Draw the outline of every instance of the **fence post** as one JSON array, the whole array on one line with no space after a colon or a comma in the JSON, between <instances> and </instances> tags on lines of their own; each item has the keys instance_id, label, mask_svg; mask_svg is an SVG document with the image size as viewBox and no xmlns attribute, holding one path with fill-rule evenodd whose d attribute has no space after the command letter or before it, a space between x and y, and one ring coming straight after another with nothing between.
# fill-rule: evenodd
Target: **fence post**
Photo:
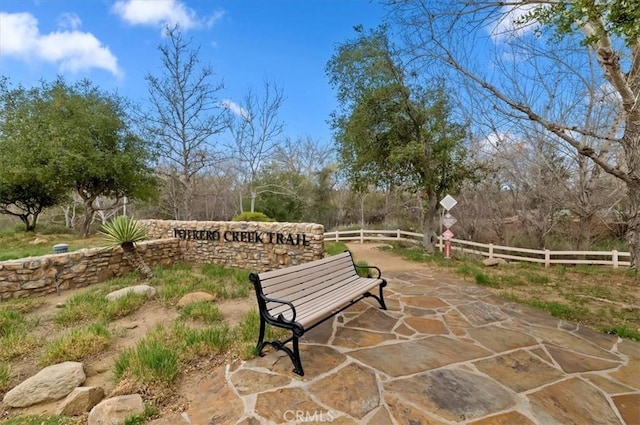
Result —
<instances>
[{"instance_id":1,"label":"fence post","mask_svg":"<svg viewBox=\"0 0 640 425\"><path fill-rule=\"evenodd\" d=\"M397 239L400 240L401 236L400 231L401 233L400 229L397 229Z\"/></svg>"},{"instance_id":2,"label":"fence post","mask_svg":"<svg viewBox=\"0 0 640 425\"><path fill-rule=\"evenodd\" d=\"M335 234L335 241L338 242L339 240L339 231L336 231Z\"/></svg>"},{"instance_id":3,"label":"fence post","mask_svg":"<svg viewBox=\"0 0 640 425\"><path fill-rule=\"evenodd\" d=\"M493 258L493 244L489 244L489 258Z\"/></svg>"},{"instance_id":4,"label":"fence post","mask_svg":"<svg viewBox=\"0 0 640 425\"><path fill-rule=\"evenodd\" d=\"M547 249L545 249L545 268L551 267L550 266L550 251Z\"/></svg>"},{"instance_id":5,"label":"fence post","mask_svg":"<svg viewBox=\"0 0 640 425\"><path fill-rule=\"evenodd\" d=\"M360 244L363 244L364 242L364 229L360 229Z\"/></svg>"},{"instance_id":6,"label":"fence post","mask_svg":"<svg viewBox=\"0 0 640 425\"><path fill-rule=\"evenodd\" d=\"M444 248L443 239L442 235L439 235L438 238L438 247L440 252L442 253Z\"/></svg>"},{"instance_id":7,"label":"fence post","mask_svg":"<svg viewBox=\"0 0 640 425\"><path fill-rule=\"evenodd\" d=\"M612 260L613 268L616 269L617 269L619 265L619 261L618 252L617 250L612 250Z\"/></svg>"}]
</instances>

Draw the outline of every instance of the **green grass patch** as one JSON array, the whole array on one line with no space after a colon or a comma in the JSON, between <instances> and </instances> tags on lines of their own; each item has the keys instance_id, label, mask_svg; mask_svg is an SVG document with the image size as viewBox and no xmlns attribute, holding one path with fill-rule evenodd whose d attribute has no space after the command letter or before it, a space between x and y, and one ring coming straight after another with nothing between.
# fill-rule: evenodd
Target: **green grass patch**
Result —
<instances>
[{"instance_id":1,"label":"green grass patch","mask_svg":"<svg viewBox=\"0 0 640 425\"><path fill-rule=\"evenodd\" d=\"M142 425L146 424L148 420L159 416L159 412L158 408L150 404L145 404L143 413L139 415L133 415L125 419L122 425Z\"/></svg>"},{"instance_id":2,"label":"green grass patch","mask_svg":"<svg viewBox=\"0 0 640 425\"><path fill-rule=\"evenodd\" d=\"M555 301L547 301L536 299L525 299L509 293L503 292L499 295L506 299L518 303L527 305L547 312L553 316L560 319L569 321L580 322L582 321L591 314L590 310L588 308L581 306L573 306Z\"/></svg>"},{"instance_id":3,"label":"green grass patch","mask_svg":"<svg viewBox=\"0 0 640 425\"><path fill-rule=\"evenodd\" d=\"M498 287L500 286L498 282L493 279L488 275L482 272L476 272L474 276L474 279L477 284L483 286Z\"/></svg>"},{"instance_id":4,"label":"green grass patch","mask_svg":"<svg viewBox=\"0 0 640 425\"><path fill-rule=\"evenodd\" d=\"M162 285L159 297L165 305L174 305L181 297L190 292L203 291L212 294L218 299L234 299L247 297L252 286L248 278L249 272L244 270L236 269L209 264L205 264L198 268L183 265L166 269L157 269L156 278Z\"/></svg>"},{"instance_id":5,"label":"green grass patch","mask_svg":"<svg viewBox=\"0 0 640 425\"><path fill-rule=\"evenodd\" d=\"M9 389L8 386L9 386L10 372L11 370L9 364L1 362L0 363L0 392L4 392Z\"/></svg>"},{"instance_id":6,"label":"green grass patch","mask_svg":"<svg viewBox=\"0 0 640 425\"><path fill-rule=\"evenodd\" d=\"M19 230L13 230L0 233L0 261L40 256L53 253L53 245L61 243L66 243L69 247L69 251L74 251L79 249L97 247L105 244L100 242L100 237L94 237L82 239L72 234L52 233L53 232L43 231L37 233L27 232Z\"/></svg>"},{"instance_id":7,"label":"green grass patch","mask_svg":"<svg viewBox=\"0 0 640 425\"><path fill-rule=\"evenodd\" d=\"M348 249L345 243L341 242L327 242L325 241L324 247L325 253L329 256L333 256L342 253Z\"/></svg>"},{"instance_id":8,"label":"green grass patch","mask_svg":"<svg viewBox=\"0 0 640 425\"><path fill-rule=\"evenodd\" d=\"M226 351L234 344L235 336L226 324L221 324L208 327L204 329L197 329L182 325L176 323L172 330L174 335L180 343L184 345L185 350L192 356L200 356L221 354Z\"/></svg>"},{"instance_id":9,"label":"green grass patch","mask_svg":"<svg viewBox=\"0 0 640 425\"><path fill-rule=\"evenodd\" d=\"M223 317L222 314L215 304L207 301L199 302L186 305L180 311L180 318L193 320L208 323L212 323L221 321Z\"/></svg>"},{"instance_id":10,"label":"green grass patch","mask_svg":"<svg viewBox=\"0 0 640 425\"><path fill-rule=\"evenodd\" d=\"M40 360L40 364L45 366L66 361L79 361L98 353L107 348L111 342L111 334L104 324L93 324L88 326L74 329L67 334L52 341L45 346L44 352Z\"/></svg>"},{"instance_id":11,"label":"green grass patch","mask_svg":"<svg viewBox=\"0 0 640 425\"><path fill-rule=\"evenodd\" d=\"M55 415L53 416L27 415L22 415L7 420L1 423L4 425L70 425L75 424L78 422L73 419L68 417Z\"/></svg>"},{"instance_id":12,"label":"green grass patch","mask_svg":"<svg viewBox=\"0 0 640 425\"><path fill-rule=\"evenodd\" d=\"M551 279L546 275L540 274L533 272L526 272L525 271L524 276L527 282L534 284L546 284L551 282Z\"/></svg>"},{"instance_id":13,"label":"green grass patch","mask_svg":"<svg viewBox=\"0 0 640 425\"><path fill-rule=\"evenodd\" d=\"M468 277L474 276L480 272L474 267L470 265L466 264L461 264L456 270L456 272L464 276L470 276Z\"/></svg>"},{"instance_id":14,"label":"green grass patch","mask_svg":"<svg viewBox=\"0 0 640 425\"><path fill-rule=\"evenodd\" d=\"M631 339L636 341L640 341L640 331L631 328L625 324L617 326L604 328L603 327L602 332L607 334L616 335L620 337L625 338Z\"/></svg>"},{"instance_id":15,"label":"green grass patch","mask_svg":"<svg viewBox=\"0 0 640 425\"><path fill-rule=\"evenodd\" d=\"M512 274L506 274L502 275L495 276L495 278L499 284L498 287L513 287L526 285L526 281L520 275Z\"/></svg>"},{"instance_id":16,"label":"green grass patch","mask_svg":"<svg viewBox=\"0 0 640 425\"><path fill-rule=\"evenodd\" d=\"M0 360L10 360L24 355L32 351L34 347L38 346L38 342L34 337L29 334L30 330L37 326L38 320L29 320L22 311L9 307L3 306L0 309Z\"/></svg>"},{"instance_id":17,"label":"green grass patch","mask_svg":"<svg viewBox=\"0 0 640 425\"><path fill-rule=\"evenodd\" d=\"M116 358L114 365L114 373L116 378L119 379L129 375L146 385L161 384L167 386L172 384L179 375L179 357L175 348L167 345L160 337L163 332L157 330L142 340L133 348L125 350L120 356Z\"/></svg>"},{"instance_id":18,"label":"green grass patch","mask_svg":"<svg viewBox=\"0 0 640 425\"><path fill-rule=\"evenodd\" d=\"M130 293L113 301L107 301L105 297L107 293L125 286L121 286L122 277L118 280L113 280L90 290L82 292L73 296L65 303L64 308L59 311L54 318L54 323L64 326L71 326L80 322L109 322L130 315L139 309L149 298L145 295L141 295ZM131 279L131 276L126 279Z\"/></svg>"}]
</instances>

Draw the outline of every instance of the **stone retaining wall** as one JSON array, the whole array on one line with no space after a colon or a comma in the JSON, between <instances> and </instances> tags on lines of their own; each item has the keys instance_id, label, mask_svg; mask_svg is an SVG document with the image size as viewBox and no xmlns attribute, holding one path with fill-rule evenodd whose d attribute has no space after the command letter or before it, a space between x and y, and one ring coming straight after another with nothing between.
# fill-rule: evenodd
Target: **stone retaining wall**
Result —
<instances>
[{"instance_id":1,"label":"stone retaining wall","mask_svg":"<svg viewBox=\"0 0 640 425\"><path fill-rule=\"evenodd\" d=\"M193 221L139 220L149 231L149 236L155 240L138 243L138 249L149 266L168 265L178 260L198 263L210 263L256 271L264 271L311 261L324 257L323 226L318 224L300 223L284 223ZM132 271L120 248L95 248L60 254L56 254L0 262L0 300L54 293L60 290L84 287Z\"/></svg>"},{"instance_id":2,"label":"stone retaining wall","mask_svg":"<svg viewBox=\"0 0 640 425\"><path fill-rule=\"evenodd\" d=\"M179 238L181 248L185 261L211 263L257 271L262 271L280 268L284 266L300 264L324 257L324 228L321 224L304 223L252 222L199 221L142 220L138 223L147 226L150 238Z\"/></svg>"},{"instance_id":3,"label":"stone retaining wall","mask_svg":"<svg viewBox=\"0 0 640 425\"><path fill-rule=\"evenodd\" d=\"M83 287L104 281L110 278L124 274L133 269L123 257L123 251L119 248L92 248L61 254L55 254L0 262L0 300L54 293L59 290ZM152 266L160 264L167 265L183 259L179 239L164 239L142 242L137 245L139 251L147 263Z\"/></svg>"}]
</instances>

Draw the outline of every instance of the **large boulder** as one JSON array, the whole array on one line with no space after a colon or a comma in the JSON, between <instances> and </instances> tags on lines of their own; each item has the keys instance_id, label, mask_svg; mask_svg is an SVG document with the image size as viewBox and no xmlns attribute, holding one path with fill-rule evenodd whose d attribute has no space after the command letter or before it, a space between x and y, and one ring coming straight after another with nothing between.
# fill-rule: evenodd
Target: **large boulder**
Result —
<instances>
[{"instance_id":1,"label":"large boulder","mask_svg":"<svg viewBox=\"0 0 640 425\"><path fill-rule=\"evenodd\" d=\"M139 295L145 295L151 297L155 296L156 292L156 289L148 285L137 285L129 287L123 288L119 290L114 291L106 295L106 299L109 301L114 301L131 293Z\"/></svg>"},{"instance_id":2,"label":"large boulder","mask_svg":"<svg viewBox=\"0 0 640 425\"><path fill-rule=\"evenodd\" d=\"M104 389L101 387L77 387L63 400L56 410L56 415L71 416L78 416L90 411L95 406L104 398Z\"/></svg>"},{"instance_id":3,"label":"large boulder","mask_svg":"<svg viewBox=\"0 0 640 425\"><path fill-rule=\"evenodd\" d=\"M89 414L88 419L88 425L118 425L123 424L126 419L134 415L141 415L144 411L144 404L142 398L139 394L132 394L130 395L116 396L103 401L94 407Z\"/></svg>"},{"instance_id":4,"label":"large boulder","mask_svg":"<svg viewBox=\"0 0 640 425\"><path fill-rule=\"evenodd\" d=\"M82 363L76 362L66 362L50 366L43 369L35 375L27 379L12 389L4 396L3 401L4 404L11 407L25 407L48 401L57 400L66 396L85 381L86 377Z\"/></svg>"},{"instance_id":5,"label":"large boulder","mask_svg":"<svg viewBox=\"0 0 640 425\"><path fill-rule=\"evenodd\" d=\"M200 291L189 293L181 298L177 303L178 307L183 307L187 305L196 303L201 302L208 302L217 300L215 296L206 292Z\"/></svg>"},{"instance_id":6,"label":"large boulder","mask_svg":"<svg viewBox=\"0 0 640 425\"><path fill-rule=\"evenodd\" d=\"M508 264L506 260L499 258L490 257L483 260L483 264L488 267L493 267Z\"/></svg>"}]
</instances>

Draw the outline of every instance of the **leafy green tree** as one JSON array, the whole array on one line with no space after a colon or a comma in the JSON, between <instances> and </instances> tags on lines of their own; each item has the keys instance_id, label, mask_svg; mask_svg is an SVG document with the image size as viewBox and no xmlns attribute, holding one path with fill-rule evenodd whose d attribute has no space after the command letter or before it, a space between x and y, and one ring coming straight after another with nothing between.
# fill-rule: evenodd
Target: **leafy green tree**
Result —
<instances>
[{"instance_id":1,"label":"leafy green tree","mask_svg":"<svg viewBox=\"0 0 640 425\"><path fill-rule=\"evenodd\" d=\"M102 196L114 199L114 208L125 196L131 199L149 199L155 195L156 182L151 165L153 154L150 144L134 132L134 124L129 116L127 100L117 95L103 92L86 79L71 86L60 79L45 87L50 97L51 114L55 119L56 125L50 129L52 142L59 150L59 161L61 165L63 180L82 197L85 210L80 232L83 237L87 236L97 208L95 202L98 197Z\"/></svg>"},{"instance_id":2,"label":"leafy green tree","mask_svg":"<svg viewBox=\"0 0 640 425\"><path fill-rule=\"evenodd\" d=\"M410 84L411 75L404 66L389 40L385 28L381 27L366 34L357 27L358 37L341 45L327 65L327 72L337 92L340 109L334 113L332 123L343 167L350 181L357 190L366 191L368 186L388 187L392 185L416 192L420 196L423 206L422 224L424 236L423 244L426 250L433 251L439 215L439 200L448 192L456 192L463 180L472 174L466 163L467 154L464 144L467 133L465 126L451 120L452 108L443 85L425 88L417 84Z\"/></svg>"},{"instance_id":3,"label":"leafy green tree","mask_svg":"<svg viewBox=\"0 0 640 425\"><path fill-rule=\"evenodd\" d=\"M29 228L33 228L38 214L45 208L57 204L65 193L76 191L83 201L85 214L80 232L82 236L88 235L97 207L95 200L101 196L114 199L114 208L125 195L130 199L147 199L153 196L156 182L150 165L152 152L148 143L135 134L133 124L129 117L127 101L120 96L101 91L87 79L71 85L59 78L51 83L44 82L29 90L20 88L13 90L3 89L3 103L0 142L6 148L0 156L2 181L3 205L20 206L31 218L22 218ZM8 206L4 210L14 211Z\"/></svg>"},{"instance_id":4,"label":"leafy green tree","mask_svg":"<svg viewBox=\"0 0 640 425\"><path fill-rule=\"evenodd\" d=\"M262 189L256 203L256 208L264 212L270 217L282 222L296 222L301 221L309 205L306 196L310 191L311 183L305 176L293 170L282 170L274 164L265 167L253 184Z\"/></svg>"},{"instance_id":5,"label":"leafy green tree","mask_svg":"<svg viewBox=\"0 0 640 425\"><path fill-rule=\"evenodd\" d=\"M68 190L60 175L60 167L56 151L50 142L47 129L52 122L44 95L38 88L28 89L22 87L10 88L7 80L3 79L0 83L0 213L18 217L25 225L27 231L34 231L40 214L44 209L56 205L66 197ZM39 121L39 125L27 125Z\"/></svg>"}]
</instances>

